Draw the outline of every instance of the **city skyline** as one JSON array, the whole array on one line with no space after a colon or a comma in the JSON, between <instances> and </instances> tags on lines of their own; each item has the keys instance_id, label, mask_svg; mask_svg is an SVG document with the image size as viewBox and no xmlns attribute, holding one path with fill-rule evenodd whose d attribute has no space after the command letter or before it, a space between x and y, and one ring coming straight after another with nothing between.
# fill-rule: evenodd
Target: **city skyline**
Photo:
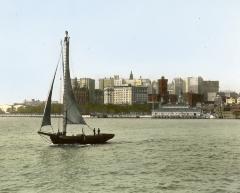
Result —
<instances>
[{"instance_id":1,"label":"city skyline","mask_svg":"<svg viewBox=\"0 0 240 193\"><path fill-rule=\"evenodd\" d=\"M136 79L140 76L154 80L159 79L162 75L171 80L175 77L182 77L201 76L208 80L220 80L220 90L232 90L239 92L240 88L238 84L240 80L238 73L240 69L240 26L239 22L240 16L239 10L240 6L240 1L222 1L180 2L176 0L168 1L106 1L71 1L67 4L63 1L50 1L33 2L29 0L21 1L2 1L0 14L1 34L1 44L0 48L1 56L1 88L0 103L11 103L33 98L45 100L54 69L60 53L60 41L63 37L65 29L69 31L70 38L70 63L72 71L72 77L90 77L96 79L113 76L117 74L123 77L128 77L131 69Z\"/></svg>"},{"instance_id":2,"label":"city skyline","mask_svg":"<svg viewBox=\"0 0 240 193\"><path fill-rule=\"evenodd\" d=\"M218 80L207 80L200 76L196 77L176 77L172 79L168 79L167 77L162 76L155 80L152 80L148 78L136 77L135 78L131 70L131 75L125 78L118 75L114 75L109 77L103 77L97 80L93 79L90 77L76 77L72 78L72 85L74 89L75 87L82 88L86 88L92 91L97 90L104 90L104 88L109 88L109 89L113 88L122 87L147 87L148 89L147 93L152 95L152 92L160 92L156 90L156 84L163 79L168 81L166 87L168 94L178 95L181 93L187 93L204 94L203 88L208 89L206 88L212 87L210 92L219 93L233 93L240 94L234 91L230 90L220 90L220 85ZM33 98L24 98L24 100L19 101L15 101L11 104L20 104L24 101L45 101L45 99ZM61 102L62 92L59 96L59 92L56 88L52 98L56 101ZM60 86L62 79L58 80L58 90L60 87ZM99 83L104 80L108 83ZM110 84L109 80L112 80L112 83ZM182 83L178 82L182 80ZM153 87L155 91L152 91ZM201 81L197 83L196 81Z\"/></svg>"}]
</instances>

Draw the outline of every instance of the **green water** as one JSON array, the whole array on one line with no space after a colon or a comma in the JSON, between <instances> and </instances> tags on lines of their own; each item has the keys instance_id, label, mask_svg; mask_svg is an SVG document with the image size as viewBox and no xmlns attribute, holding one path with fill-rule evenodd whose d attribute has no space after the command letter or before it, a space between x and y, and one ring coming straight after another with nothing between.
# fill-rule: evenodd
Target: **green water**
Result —
<instances>
[{"instance_id":1,"label":"green water","mask_svg":"<svg viewBox=\"0 0 240 193\"><path fill-rule=\"evenodd\" d=\"M90 146L58 146L50 145L42 140L36 133L40 124L40 118L0 118L0 192L63 192L86 192L93 193L126 192L133 193L147 192L158 193L200 192L205 193L240 192L240 121L236 120L185 120L131 119L87 119L88 124L102 128L103 132L115 133L116 135L108 144ZM80 131L82 128L74 128ZM57 125L56 119L53 124Z\"/></svg>"}]
</instances>

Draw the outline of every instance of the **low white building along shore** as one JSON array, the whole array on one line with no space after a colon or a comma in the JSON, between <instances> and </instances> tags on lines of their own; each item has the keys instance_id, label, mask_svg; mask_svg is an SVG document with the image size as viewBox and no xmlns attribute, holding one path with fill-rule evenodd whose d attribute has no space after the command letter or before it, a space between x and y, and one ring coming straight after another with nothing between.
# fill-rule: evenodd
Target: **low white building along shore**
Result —
<instances>
[{"instance_id":1,"label":"low white building along shore","mask_svg":"<svg viewBox=\"0 0 240 193\"><path fill-rule=\"evenodd\" d=\"M194 107L190 107L186 105L163 105L157 109L152 111L152 118L188 118L186 119L193 118L202 118L202 112L200 108Z\"/></svg>"}]
</instances>

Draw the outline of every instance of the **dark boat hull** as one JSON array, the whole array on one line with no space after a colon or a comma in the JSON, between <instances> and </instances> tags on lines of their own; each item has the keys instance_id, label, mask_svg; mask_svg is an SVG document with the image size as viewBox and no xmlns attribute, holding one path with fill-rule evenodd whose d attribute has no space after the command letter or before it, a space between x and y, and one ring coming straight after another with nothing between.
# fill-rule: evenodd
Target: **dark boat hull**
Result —
<instances>
[{"instance_id":1,"label":"dark boat hull","mask_svg":"<svg viewBox=\"0 0 240 193\"><path fill-rule=\"evenodd\" d=\"M85 135L67 136L53 133L49 133L41 132L39 131L38 133L40 134L49 136L53 144L101 144L106 143L106 142L114 137L114 134L105 134L105 133L97 135Z\"/></svg>"}]
</instances>

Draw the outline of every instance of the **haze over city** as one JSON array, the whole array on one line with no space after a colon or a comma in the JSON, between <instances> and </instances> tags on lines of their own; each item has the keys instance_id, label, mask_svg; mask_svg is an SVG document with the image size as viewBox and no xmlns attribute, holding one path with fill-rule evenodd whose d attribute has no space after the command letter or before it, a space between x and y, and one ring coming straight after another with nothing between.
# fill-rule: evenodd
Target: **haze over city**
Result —
<instances>
[{"instance_id":1,"label":"haze over city","mask_svg":"<svg viewBox=\"0 0 240 193\"><path fill-rule=\"evenodd\" d=\"M136 78L140 76L154 80L159 79L162 75L170 80L175 77L202 76L205 80L220 80L220 90L233 90L239 92L240 50L240 5L240 1L179 1L175 0L167 1L151 0L113 1L107 0L79 1L75 0L69 1L26 1L2 0L0 9L1 39L0 53L1 51L0 103L11 103L27 99L36 98L42 100L46 98L50 82L60 54L60 41L67 29L71 38L70 53L70 61L72 77L87 77L97 79L112 76L116 74L127 79L131 70Z\"/></svg>"}]
</instances>

